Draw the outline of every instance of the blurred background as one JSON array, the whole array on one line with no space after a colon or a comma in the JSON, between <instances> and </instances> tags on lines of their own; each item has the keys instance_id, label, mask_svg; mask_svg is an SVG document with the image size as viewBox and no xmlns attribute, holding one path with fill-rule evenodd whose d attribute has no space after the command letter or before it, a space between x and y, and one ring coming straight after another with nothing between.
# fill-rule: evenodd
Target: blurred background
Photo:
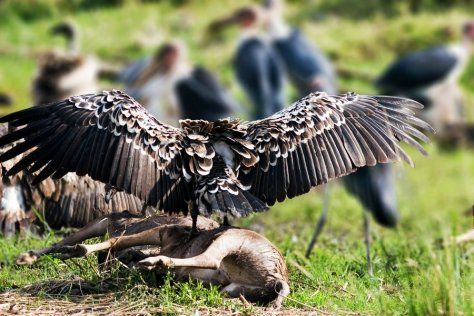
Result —
<instances>
[{"instance_id":1,"label":"blurred background","mask_svg":"<svg viewBox=\"0 0 474 316\"><path fill-rule=\"evenodd\" d=\"M256 28L266 45L295 27L310 45L331 67L336 80L335 85L326 89L332 93L352 91L362 94L388 93L409 96L434 107L441 103L442 113L423 117L443 132L430 136L434 141L427 149L430 157L426 158L407 147L416 165L396 164L393 169L399 216L395 230L372 225L372 256L375 278L367 278L362 223L363 206L339 182L331 187L327 224L311 257L305 259L305 252L324 203L322 189L315 190L301 197L276 205L267 213L236 222L261 232L274 242L287 258L292 276L292 298L312 306L322 306L334 311L338 309L379 312L390 309L397 313L409 310L415 313L473 313L473 246L464 246L449 250L438 250L436 240L460 234L473 228L474 180L474 78L474 60L467 55L472 30L464 24L474 18L474 3L469 0L385 0L294 0L286 2L280 18L284 25L272 33L270 22L260 21ZM153 69L166 74L174 59L168 55L164 45L170 43L183 50L191 69L205 69L204 77L193 77L202 84L212 75L211 86L220 91L219 104L227 104L222 110L245 119L258 118L258 96L253 98L239 71L236 53L246 38L245 27L253 20L245 12L232 16L236 25L223 29L224 19L243 6L254 6L259 13L273 2L214 0L195 1L111 0L45 0L41 1L1 0L0 5L0 93L7 104L0 108L1 115L45 101L42 93L65 87L66 93L72 90L68 83L40 82L42 75L41 67L53 52L79 54L92 60L93 87L82 87L86 91L116 88L125 90L152 107L159 118L176 125L178 117L191 116L196 107L185 109L181 104L188 97L170 95L178 81L190 74L185 66L170 80L146 72L159 56L164 57ZM417 90L388 87L376 82L400 56L422 51L427 55L414 55L415 66L399 65L385 82L410 81L414 77L402 78L403 74L412 71L417 75L431 77ZM290 67L281 53L276 59L281 68L280 89L271 96L278 96L277 104L291 105L305 91L292 76ZM69 31L59 31L63 36L53 36L51 28L65 21L72 24L77 32L76 42L72 41ZM452 45L468 49L458 55L449 55L450 48L444 52L430 49ZM431 85L447 79L446 89L431 89ZM89 76L86 70L75 78L83 79ZM0 249L9 247L6 241L0 240ZM191 82L186 91L200 87ZM462 68L452 66L462 59ZM4 274L4 287L9 285ZM166 104L154 107L154 102ZM72 61L68 69L75 69Z\"/></svg>"}]
</instances>

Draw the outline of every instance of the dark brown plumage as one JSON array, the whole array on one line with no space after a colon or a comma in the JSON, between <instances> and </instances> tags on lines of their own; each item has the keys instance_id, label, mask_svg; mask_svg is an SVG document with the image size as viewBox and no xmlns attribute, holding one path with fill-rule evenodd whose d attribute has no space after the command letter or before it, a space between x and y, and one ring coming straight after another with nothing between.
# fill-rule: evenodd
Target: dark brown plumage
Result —
<instances>
[{"instance_id":1,"label":"dark brown plumage","mask_svg":"<svg viewBox=\"0 0 474 316\"><path fill-rule=\"evenodd\" d=\"M198 213L208 215L217 211L222 215L242 216L267 209L267 205L308 192L310 188L355 171L358 167L402 160L412 164L411 159L397 143L402 140L427 154L414 137L425 142L430 141L419 129L433 131L429 125L413 116L412 109L422 108L420 104L403 98L360 96L352 93L338 96L328 96L324 93L314 93L296 102L292 106L265 119L251 122L241 122L235 119L223 119L215 122L183 120L180 129L163 124L153 117L138 103L122 92L115 90L108 92L72 97L66 100L13 113L2 118L0 122L9 122L20 129L0 138L0 146L25 139L0 156L0 161L6 161L33 148L31 152L6 173L12 175L23 170L39 172L34 184L50 176L60 178L69 172L86 175L137 196L147 204L171 213L191 211L194 220Z\"/></svg>"},{"instance_id":2,"label":"dark brown plumage","mask_svg":"<svg viewBox=\"0 0 474 316\"><path fill-rule=\"evenodd\" d=\"M106 193L105 185L87 176L80 177L73 173L68 173L65 177L53 181L54 185L52 191L46 192L42 189L43 202L44 218L50 227L57 229L64 227L70 227L79 228L84 226L95 219L106 214L128 211L132 214L141 214L143 203L137 198L124 192L117 192L112 198L109 203L106 203L104 197ZM41 184L51 178L48 178L37 186L41 187Z\"/></svg>"}]
</instances>

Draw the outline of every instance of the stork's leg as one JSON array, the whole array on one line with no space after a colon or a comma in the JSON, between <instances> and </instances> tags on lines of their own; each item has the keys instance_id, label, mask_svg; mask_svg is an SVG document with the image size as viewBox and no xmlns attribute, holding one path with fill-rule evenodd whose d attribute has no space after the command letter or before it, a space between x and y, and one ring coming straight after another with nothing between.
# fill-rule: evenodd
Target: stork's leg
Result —
<instances>
[{"instance_id":1,"label":"stork's leg","mask_svg":"<svg viewBox=\"0 0 474 316\"><path fill-rule=\"evenodd\" d=\"M323 198L323 207L322 212L317 222L313 235L306 252L307 259L310 255L325 224L327 219L327 214L329 206L330 196L330 184L326 184L324 189Z\"/></svg>"},{"instance_id":2,"label":"stork's leg","mask_svg":"<svg viewBox=\"0 0 474 316\"><path fill-rule=\"evenodd\" d=\"M368 211L364 209L363 213L364 215L364 240L366 248L366 254L367 262L368 272L370 276L373 276L373 270L371 258L370 245L370 227Z\"/></svg>"}]
</instances>

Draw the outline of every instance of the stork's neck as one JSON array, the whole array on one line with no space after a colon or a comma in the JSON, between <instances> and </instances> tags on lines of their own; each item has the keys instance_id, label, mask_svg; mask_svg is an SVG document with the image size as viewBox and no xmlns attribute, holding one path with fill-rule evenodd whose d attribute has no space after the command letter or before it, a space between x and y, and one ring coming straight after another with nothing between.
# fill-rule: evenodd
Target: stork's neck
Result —
<instances>
[{"instance_id":1,"label":"stork's neck","mask_svg":"<svg viewBox=\"0 0 474 316\"><path fill-rule=\"evenodd\" d=\"M256 26L250 26L246 27L242 27L240 35L239 39L239 43L243 42L249 39L257 37L261 37L261 36Z\"/></svg>"},{"instance_id":2,"label":"stork's neck","mask_svg":"<svg viewBox=\"0 0 474 316\"><path fill-rule=\"evenodd\" d=\"M173 65L173 66L170 70L167 75L171 80L175 82L179 80L190 76L192 71L193 71L193 66L188 62L184 60L182 60Z\"/></svg>"},{"instance_id":3,"label":"stork's neck","mask_svg":"<svg viewBox=\"0 0 474 316\"><path fill-rule=\"evenodd\" d=\"M267 17L266 26L267 32L272 40L279 39L283 39L288 37L291 33L291 28L285 21L281 15L277 12L270 12Z\"/></svg>"},{"instance_id":4,"label":"stork's neck","mask_svg":"<svg viewBox=\"0 0 474 316\"><path fill-rule=\"evenodd\" d=\"M461 42L461 45L462 47L466 52L469 56L472 52L472 43L473 39L467 36L464 36Z\"/></svg>"}]
</instances>

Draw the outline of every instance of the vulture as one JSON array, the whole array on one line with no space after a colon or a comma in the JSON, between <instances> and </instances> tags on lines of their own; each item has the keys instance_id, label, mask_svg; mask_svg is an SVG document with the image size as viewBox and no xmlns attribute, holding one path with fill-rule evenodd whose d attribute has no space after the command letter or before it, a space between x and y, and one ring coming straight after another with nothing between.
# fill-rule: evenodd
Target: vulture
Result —
<instances>
[{"instance_id":1,"label":"vulture","mask_svg":"<svg viewBox=\"0 0 474 316\"><path fill-rule=\"evenodd\" d=\"M91 55L83 55L79 54L78 34L77 28L69 22L62 22L51 29L52 35L61 35L66 38L68 46L68 52L63 52L53 51L47 52L40 56L39 67L33 81L32 93L35 104L42 104L64 99L72 95L76 95L88 93L94 93L98 91L98 84L97 80L100 70L100 65L97 59Z\"/></svg>"},{"instance_id":2,"label":"vulture","mask_svg":"<svg viewBox=\"0 0 474 316\"><path fill-rule=\"evenodd\" d=\"M210 32L215 33L226 27L234 24L238 24L240 29L240 35L233 61L233 67L238 81L253 106L250 117L253 119L262 119L284 108L284 97L283 74L282 64L275 52L263 37L259 34L258 29L263 21L263 12L257 7L245 7L236 11L229 17L224 18L214 22L209 26Z\"/></svg>"},{"instance_id":3,"label":"vulture","mask_svg":"<svg viewBox=\"0 0 474 316\"><path fill-rule=\"evenodd\" d=\"M429 139L422 131L434 131L428 124L414 116L412 110L422 108L419 103L404 98L348 94L333 96L318 92L308 95L287 108L261 120L246 122L235 119L220 119L214 122L202 120L181 120L179 129L162 123L131 97L116 89L96 94L87 94L16 112L0 118L0 122L12 124L17 129L0 138L0 147L6 150L0 157L0 162L6 162L23 154L22 159L6 172L6 177L25 171L35 174L32 184L37 184L49 177L58 180L70 172L104 182L112 192L124 191L141 199L145 204L166 212L191 214L193 235L197 232L196 223L198 214L206 216L217 214L224 220L228 217L240 217L267 210L269 205L306 193L313 187L353 172L359 167L403 160L413 166L412 158L398 145L399 140L406 142L427 156L426 152L417 140L428 143Z\"/></svg>"},{"instance_id":4,"label":"vulture","mask_svg":"<svg viewBox=\"0 0 474 316\"><path fill-rule=\"evenodd\" d=\"M404 55L392 63L376 81L377 86L383 94L397 95L411 98L425 105L426 109L420 115L434 127L440 136L449 131L448 125L464 123L462 94L458 86L458 80L465 68L471 54L474 37L474 22L470 21L464 24L462 30L463 37L461 43L443 46L438 46L422 51L415 52Z\"/></svg>"}]
</instances>

